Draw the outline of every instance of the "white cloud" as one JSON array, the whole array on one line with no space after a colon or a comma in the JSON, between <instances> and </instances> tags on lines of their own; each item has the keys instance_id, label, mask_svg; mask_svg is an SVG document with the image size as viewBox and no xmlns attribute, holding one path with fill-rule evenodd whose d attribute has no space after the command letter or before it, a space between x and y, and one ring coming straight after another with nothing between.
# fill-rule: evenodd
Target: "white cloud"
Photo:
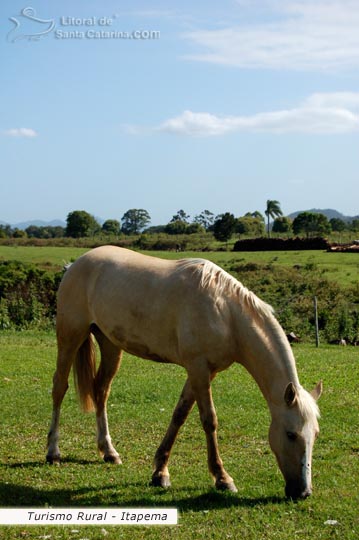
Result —
<instances>
[{"instance_id":1,"label":"white cloud","mask_svg":"<svg viewBox=\"0 0 359 540\"><path fill-rule=\"evenodd\" d=\"M222 135L233 130L236 119L235 117L218 117L209 113L197 113L187 110L182 113L181 115L167 120L159 126L158 130L171 133L188 135L201 136Z\"/></svg>"},{"instance_id":2,"label":"white cloud","mask_svg":"<svg viewBox=\"0 0 359 540\"><path fill-rule=\"evenodd\" d=\"M291 109L266 112L262 112L249 116L218 116L205 112L184 111L181 115L168 119L155 129L157 131L190 136L219 136L234 132L262 132L282 134L289 133L324 134L335 134L359 132L359 93L344 92L336 93L319 93L311 95L300 105Z\"/></svg>"},{"instance_id":3,"label":"white cloud","mask_svg":"<svg viewBox=\"0 0 359 540\"><path fill-rule=\"evenodd\" d=\"M359 92L335 92L331 93L314 93L305 101L305 105L309 107L321 107L340 108L344 108L359 112Z\"/></svg>"},{"instance_id":4,"label":"white cloud","mask_svg":"<svg viewBox=\"0 0 359 540\"><path fill-rule=\"evenodd\" d=\"M38 135L36 131L30 128L11 128L13 129L6 130L4 133L5 135L13 137L18 137L33 138L37 136Z\"/></svg>"},{"instance_id":5,"label":"white cloud","mask_svg":"<svg viewBox=\"0 0 359 540\"><path fill-rule=\"evenodd\" d=\"M263 2L262 6L256 1L247 6L243 0L237 0L245 21L249 11L257 14L254 22L246 22L236 25L232 24L220 29L195 30L184 34L184 38L199 46L199 52L193 53L184 57L191 60L228 65L244 68L260 68L294 70L301 71L305 70L334 71L359 67L359 2L355 0L296 0L270 0ZM258 10L266 15L258 17Z\"/></svg>"}]
</instances>

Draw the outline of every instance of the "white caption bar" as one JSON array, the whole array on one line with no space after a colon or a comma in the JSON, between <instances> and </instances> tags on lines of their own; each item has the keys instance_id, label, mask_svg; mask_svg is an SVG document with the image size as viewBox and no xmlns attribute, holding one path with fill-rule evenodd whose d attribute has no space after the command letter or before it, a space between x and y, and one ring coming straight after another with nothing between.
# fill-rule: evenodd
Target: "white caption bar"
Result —
<instances>
[{"instance_id":1,"label":"white caption bar","mask_svg":"<svg viewBox=\"0 0 359 540\"><path fill-rule=\"evenodd\" d=\"M49 526L54 525L156 525L176 525L178 521L178 516L177 509L169 508L63 508L47 508L43 509L37 508L0 508L0 525L45 525Z\"/></svg>"}]
</instances>

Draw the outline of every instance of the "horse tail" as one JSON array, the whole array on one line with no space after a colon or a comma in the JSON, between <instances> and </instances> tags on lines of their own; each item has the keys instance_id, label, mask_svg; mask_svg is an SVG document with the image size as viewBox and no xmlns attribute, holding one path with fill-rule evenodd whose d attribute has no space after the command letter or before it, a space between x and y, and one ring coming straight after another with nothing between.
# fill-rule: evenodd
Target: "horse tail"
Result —
<instances>
[{"instance_id":1,"label":"horse tail","mask_svg":"<svg viewBox=\"0 0 359 540\"><path fill-rule=\"evenodd\" d=\"M85 412L91 412L95 410L95 387L96 365L96 354L94 342L91 333L78 350L74 364L74 370L73 368L74 375L75 387L80 400L80 404Z\"/></svg>"}]
</instances>

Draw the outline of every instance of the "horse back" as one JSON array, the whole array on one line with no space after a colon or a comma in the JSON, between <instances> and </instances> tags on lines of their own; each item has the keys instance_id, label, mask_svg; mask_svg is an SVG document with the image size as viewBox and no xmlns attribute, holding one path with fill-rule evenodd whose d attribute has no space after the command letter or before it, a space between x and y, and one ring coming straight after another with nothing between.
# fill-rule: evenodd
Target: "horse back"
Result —
<instances>
[{"instance_id":1,"label":"horse back","mask_svg":"<svg viewBox=\"0 0 359 540\"><path fill-rule=\"evenodd\" d=\"M230 313L209 290L201 287L196 265L182 265L177 261L161 259L144 255L121 248L105 246L93 250L80 257L67 271L60 286L58 302L58 309L63 320L67 315L73 320L84 320L89 327L94 324L114 343L120 348L140 357L184 365L193 358L199 356L214 357L224 353L231 354L228 349L230 328Z\"/></svg>"}]
</instances>

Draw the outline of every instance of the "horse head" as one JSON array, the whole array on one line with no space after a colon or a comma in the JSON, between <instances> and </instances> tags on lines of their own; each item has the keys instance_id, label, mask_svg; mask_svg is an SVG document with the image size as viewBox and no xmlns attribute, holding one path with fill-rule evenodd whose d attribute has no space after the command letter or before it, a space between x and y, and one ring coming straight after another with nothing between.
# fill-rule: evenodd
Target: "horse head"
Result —
<instances>
[{"instance_id":1,"label":"horse head","mask_svg":"<svg viewBox=\"0 0 359 540\"><path fill-rule=\"evenodd\" d=\"M284 477L286 484L285 492L287 497L294 499L305 498L311 495L312 489L311 473L312 449L319 432L318 420L319 412L316 402L320 397L322 390L321 381L310 394L301 388L297 388L291 381L284 391L282 402L271 409L272 420L269 432L269 439L270 445L277 459L279 467Z\"/></svg>"}]
</instances>

